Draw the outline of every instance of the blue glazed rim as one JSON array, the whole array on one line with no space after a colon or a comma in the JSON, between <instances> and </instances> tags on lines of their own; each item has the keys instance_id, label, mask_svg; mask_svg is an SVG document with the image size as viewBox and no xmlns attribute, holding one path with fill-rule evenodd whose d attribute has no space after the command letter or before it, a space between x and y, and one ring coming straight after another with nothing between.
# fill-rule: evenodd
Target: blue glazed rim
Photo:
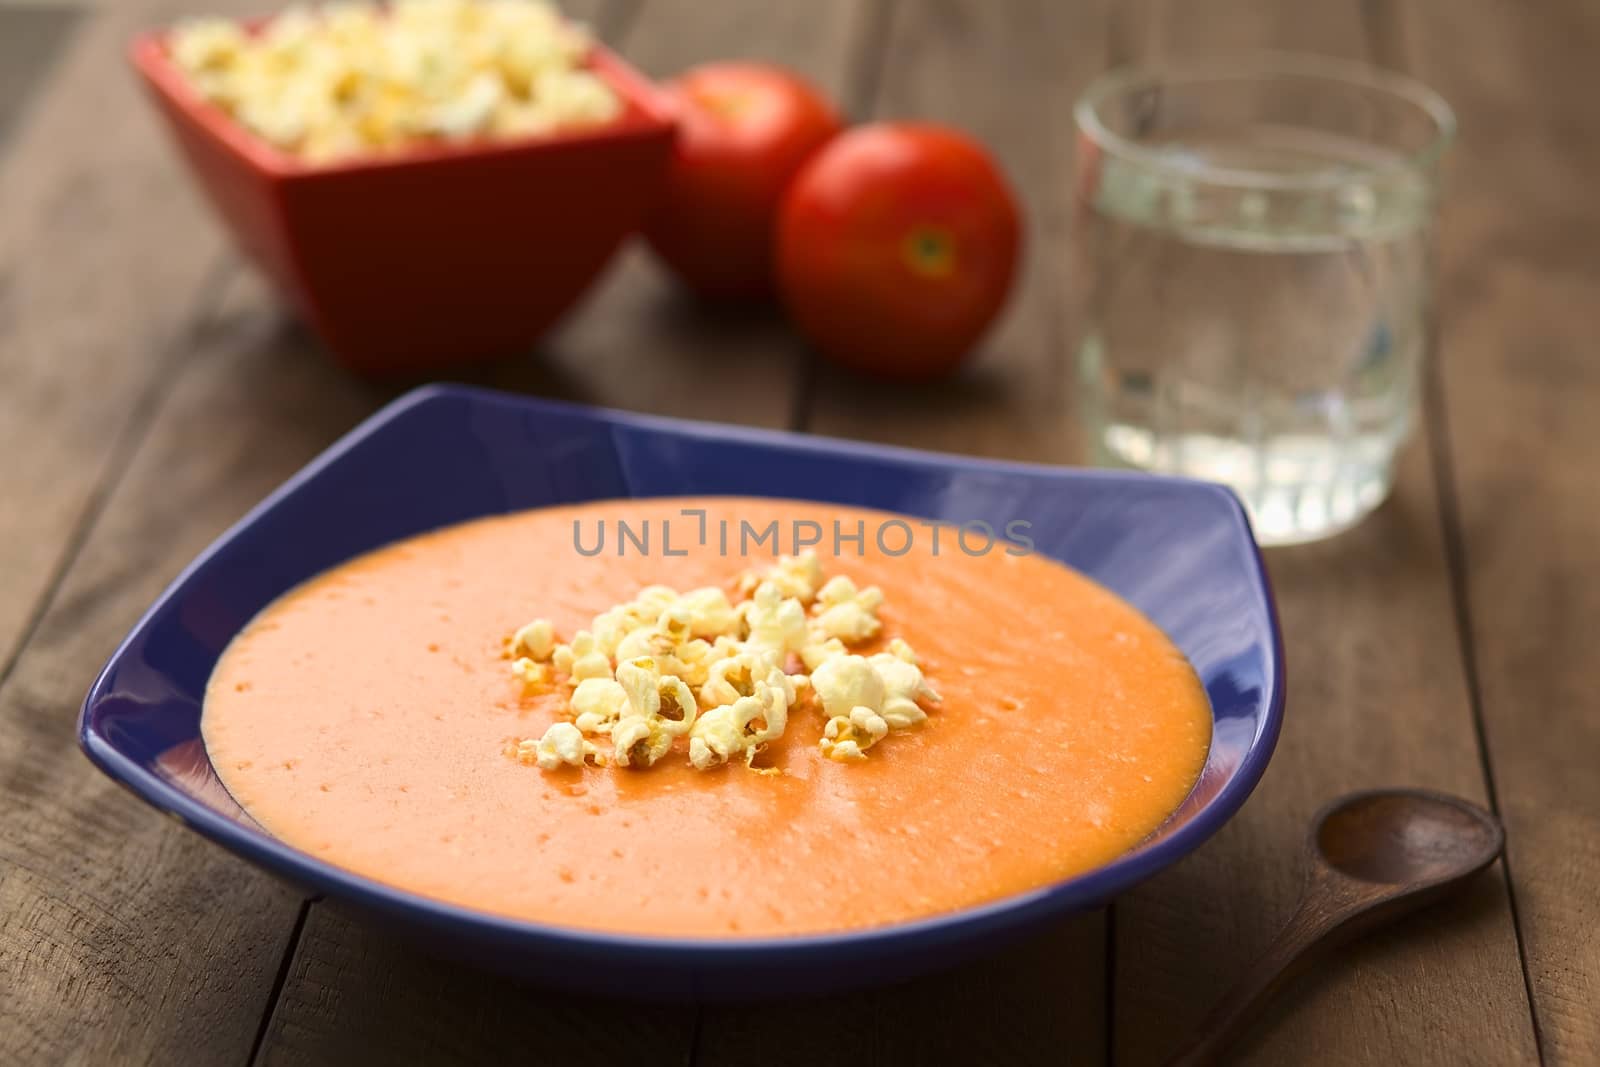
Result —
<instances>
[{"instance_id":1,"label":"blue glazed rim","mask_svg":"<svg viewBox=\"0 0 1600 1067\"><path fill-rule=\"evenodd\" d=\"M80 710L77 730L80 747L102 772L156 809L168 813L207 838L264 869L327 897L343 900L438 935L490 938L504 952L547 952L556 957L655 969L715 972L754 968L767 970L874 959L893 952L930 951L1007 936L1047 918L1096 908L1193 852L1237 812L1263 775L1280 734L1285 700L1284 651L1276 603L1243 507L1227 488L1179 478L1073 468L1073 480L1168 482L1206 491L1225 499L1250 554L1254 590L1266 612L1271 644L1263 665L1265 711L1244 755L1223 784L1182 826L1102 866L1050 885L970 907L896 924L820 934L720 939L644 936L538 923L456 905L396 888L319 860L206 806L124 753L93 727L92 715L118 665L180 589L261 516L391 422L412 409L446 398L515 406L527 414L577 415L611 425L655 429L683 436L920 465L943 470L999 474L1062 473L1047 464L990 460L772 430L692 421L516 396L466 386L428 385L397 398L344 435L222 533L174 579L128 633L96 677Z\"/></svg>"}]
</instances>

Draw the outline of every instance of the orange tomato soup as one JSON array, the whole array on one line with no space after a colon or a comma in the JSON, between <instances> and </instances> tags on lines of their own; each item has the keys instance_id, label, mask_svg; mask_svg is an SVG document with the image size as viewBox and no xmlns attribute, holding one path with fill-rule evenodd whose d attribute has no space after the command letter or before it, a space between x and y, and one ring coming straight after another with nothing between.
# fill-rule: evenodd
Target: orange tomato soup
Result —
<instances>
[{"instance_id":1,"label":"orange tomato soup","mask_svg":"<svg viewBox=\"0 0 1600 1067\"><path fill-rule=\"evenodd\" d=\"M892 515L800 502L711 498L607 502L486 518L400 542L347 563L293 590L263 611L228 647L210 680L202 723L206 748L226 788L269 833L326 861L392 885L471 908L553 924L651 935L721 937L804 934L904 921L1000 898L1101 865L1136 845L1179 806L1197 779L1210 746L1210 705L1192 667L1154 624L1099 585L1041 556L1008 553L1005 544L968 556L944 529L935 556L932 531L915 523L909 552L885 555L871 532ZM738 522L760 529L772 519L867 525L866 546L819 544L825 570L883 590L883 633L864 652L902 636L943 698L920 726L888 735L859 763L831 762L818 751L824 715L804 701L791 711L787 731L758 761L783 773L758 775L738 762L699 772L678 751L647 770L589 766L545 772L507 754L515 740L538 736L563 713L567 688L525 696L503 655L506 636L533 617L548 617L564 639L647 584L733 587L741 570L773 564L771 542L738 558ZM616 551L616 520L654 529L650 553ZM711 533L703 547L685 507L705 508ZM610 527L603 553L582 556L574 538L592 550L601 519ZM734 523L727 556L719 551L716 523ZM661 526L670 522L673 554L662 553ZM896 552L906 538L893 530L886 546Z\"/></svg>"}]
</instances>

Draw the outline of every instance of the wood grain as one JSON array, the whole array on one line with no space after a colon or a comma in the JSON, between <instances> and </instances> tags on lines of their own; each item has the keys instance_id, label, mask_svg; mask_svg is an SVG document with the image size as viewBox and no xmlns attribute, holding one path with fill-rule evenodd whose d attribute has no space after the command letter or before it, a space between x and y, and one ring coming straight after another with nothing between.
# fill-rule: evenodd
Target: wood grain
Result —
<instances>
[{"instance_id":1,"label":"wood grain","mask_svg":"<svg viewBox=\"0 0 1600 1067\"><path fill-rule=\"evenodd\" d=\"M1296 858L1309 818L1321 804L1349 790L1390 785L1430 786L1484 803L1486 794L1462 660L1449 619L1453 612L1432 466L1424 446L1415 442L1402 459L1394 498L1357 529L1322 545L1274 551L1267 556L1287 643L1289 706L1277 752L1257 793L1211 844L1117 903L1115 1001L1118 1064L1161 1063L1290 912L1303 874ZM1329 960L1269 1010L1260 1028L1236 1051L1241 1063L1297 1062L1314 1049L1317 1063L1517 1063L1535 1059L1536 1049L1517 964L1515 932L1503 880L1496 873L1479 880L1465 895ZM1369 54L1375 29L1354 4L1291 6L1250 0L1223 0L1205 5L1151 4L1135 58L1194 59L1259 47L1290 48L1355 59Z\"/></svg>"},{"instance_id":2,"label":"wood grain","mask_svg":"<svg viewBox=\"0 0 1600 1067\"><path fill-rule=\"evenodd\" d=\"M308 921L258 1062L269 1065L332 1064L371 1062L441 1064L513 1063L557 1067L579 1064L654 1067L687 1063L695 1018L695 1008L621 1004L520 985L480 970L423 956L401 942L350 921L335 908L318 904Z\"/></svg>"},{"instance_id":3,"label":"wood grain","mask_svg":"<svg viewBox=\"0 0 1600 1067\"><path fill-rule=\"evenodd\" d=\"M164 395L162 375L205 353L204 325L215 301L220 242L181 178L123 67L122 49L132 29L171 14L170 4L135 2L87 18L8 143L0 176L0 455L0 545L0 858L0 1063L244 1058L286 942L295 899L265 878L240 869L124 795L85 763L71 738L74 711L94 670L153 596L228 517L232 486L254 497L263 487L218 470L224 456L191 436L156 462L129 462ZM185 490L217 497L186 510Z\"/></svg>"},{"instance_id":4,"label":"wood grain","mask_svg":"<svg viewBox=\"0 0 1600 1067\"><path fill-rule=\"evenodd\" d=\"M74 8L8 7L0 6L0 159L4 156L7 138L25 111L79 20L81 13Z\"/></svg>"},{"instance_id":5,"label":"wood grain","mask_svg":"<svg viewBox=\"0 0 1600 1067\"><path fill-rule=\"evenodd\" d=\"M1057 923L1028 941L960 967L884 989L813 999L771 1007L706 1007L694 1064L710 1067L760 1064L781 1067L929 1064L1075 1065L1104 1063L1103 921L1097 913Z\"/></svg>"},{"instance_id":6,"label":"wood grain","mask_svg":"<svg viewBox=\"0 0 1600 1067\"><path fill-rule=\"evenodd\" d=\"M1410 916L1480 874L1501 856L1505 835L1497 819L1480 807L1450 795L1423 791L1389 789L1341 798L1317 816L1302 851L1303 889L1296 907L1267 948L1229 988L1172 1062L1172 1067L1197 1067L1218 1062L1280 990L1335 948L1366 932Z\"/></svg>"},{"instance_id":7,"label":"wood grain","mask_svg":"<svg viewBox=\"0 0 1600 1067\"><path fill-rule=\"evenodd\" d=\"M247 1056L274 980L298 903L294 894L131 799L81 758L72 735L73 714L96 667L162 587L205 543L322 444L261 454L235 429L273 409L277 381L265 376L202 400L181 391L118 483L0 696L0 976L0 1062L238 1062ZM311 418L332 405L338 392L327 392L300 405ZM194 355L209 357L212 318L195 337Z\"/></svg>"},{"instance_id":8,"label":"wood grain","mask_svg":"<svg viewBox=\"0 0 1600 1067\"><path fill-rule=\"evenodd\" d=\"M59 569L75 531L114 476L154 397L152 385L188 354L184 332L194 313L196 293L217 264L222 245L126 69L122 53L129 35L184 6L162 0L132 0L88 17L59 63L39 88L0 161L0 455L15 457L0 465L0 499L20 503L0 510L0 663L9 663Z\"/></svg>"},{"instance_id":9,"label":"wood grain","mask_svg":"<svg viewBox=\"0 0 1600 1067\"><path fill-rule=\"evenodd\" d=\"M1450 98L1462 118L1442 230L1438 402L1445 417L1435 442L1451 464L1460 535L1453 561L1469 613L1462 618L1476 669L1483 724L1502 817L1532 996L1547 1061L1564 1064L1600 1063L1600 774L1600 698L1589 674L1595 620L1600 618L1600 577L1593 560L1600 541L1600 364L1594 357L1600 324L1600 204L1593 192L1600 156L1593 109L1600 12L1584 2L1545 3L1533 19L1491 3L1452 4L1431 1L1412 4L1408 26L1420 75Z\"/></svg>"}]
</instances>

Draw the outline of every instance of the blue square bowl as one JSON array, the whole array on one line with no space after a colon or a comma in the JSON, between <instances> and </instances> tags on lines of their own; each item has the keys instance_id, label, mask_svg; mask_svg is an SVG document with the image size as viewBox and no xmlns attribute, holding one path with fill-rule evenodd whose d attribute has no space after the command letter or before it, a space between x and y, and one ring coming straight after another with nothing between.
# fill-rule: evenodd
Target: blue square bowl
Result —
<instances>
[{"instance_id":1,"label":"blue square bowl","mask_svg":"<svg viewBox=\"0 0 1600 1067\"><path fill-rule=\"evenodd\" d=\"M642 990L711 998L766 992L820 991L905 977L1004 942L1061 915L1098 906L1196 848L1237 810L1262 775L1279 731L1283 705L1282 647L1268 584L1243 511L1228 491L1208 484L1140 475L1010 464L589 409L456 387L428 387L398 400L343 438L217 540L166 590L117 650L86 696L79 724L80 743L93 763L145 801L242 857L283 878L397 927L438 951L568 987L638 996ZM263 833L233 802L213 773L198 732L205 684L226 644L262 607L299 582L360 553L425 530L493 513L595 499L668 495L778 496L857 505L958 522L980 517L1028 520L1036 547L1114 590L1158 623L1188 656L1206 687L1214 714L1213 745L1200 781L1182 807L1143 845L1104 867L1028 893L914 922L835 934L729 940L651 938L548 926L479 912L419 896L327 864Z\"/></svg>"}]
</instances>

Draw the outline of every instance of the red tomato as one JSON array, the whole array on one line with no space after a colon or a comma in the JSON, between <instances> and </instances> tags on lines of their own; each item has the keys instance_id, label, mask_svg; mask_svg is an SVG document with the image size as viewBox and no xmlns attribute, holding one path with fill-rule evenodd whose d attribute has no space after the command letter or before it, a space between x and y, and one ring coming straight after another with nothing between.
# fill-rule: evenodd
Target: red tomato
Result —
<instances>
[{"instance_id":1,"label":"red tomato","mask_svg":"<svg viewBox=\"0 0 1600 1067\"><path fill-rule=\"evenodd\" d=\"M842 365L879 377L904 380L932 378L954 369L970 352L1004 305L1014 276L1021 243L1019 208L998 167L983 148L959 132L925 124L881 124L860 127L837 138L801 171L787 193L779 218L777 271L784 300L798 327L819 350Z\"/></svg>"},{"instance_id":2,"label":"red tomato","mask_svg":"<svg viewBox=\"0 0 1600 1067\"><path fill-rule=\"evenodd\" d=\"M678 104L679 131L664 198L646 229L646 236L658 254L692 290L709 297L753 297L772 293L772 247L776 213L786 186L809 157L841 129L839 117L823 96L801 78L780 68L746 63L720 63L692 69L667 87Z\"/></svg>"}]
</instances>

